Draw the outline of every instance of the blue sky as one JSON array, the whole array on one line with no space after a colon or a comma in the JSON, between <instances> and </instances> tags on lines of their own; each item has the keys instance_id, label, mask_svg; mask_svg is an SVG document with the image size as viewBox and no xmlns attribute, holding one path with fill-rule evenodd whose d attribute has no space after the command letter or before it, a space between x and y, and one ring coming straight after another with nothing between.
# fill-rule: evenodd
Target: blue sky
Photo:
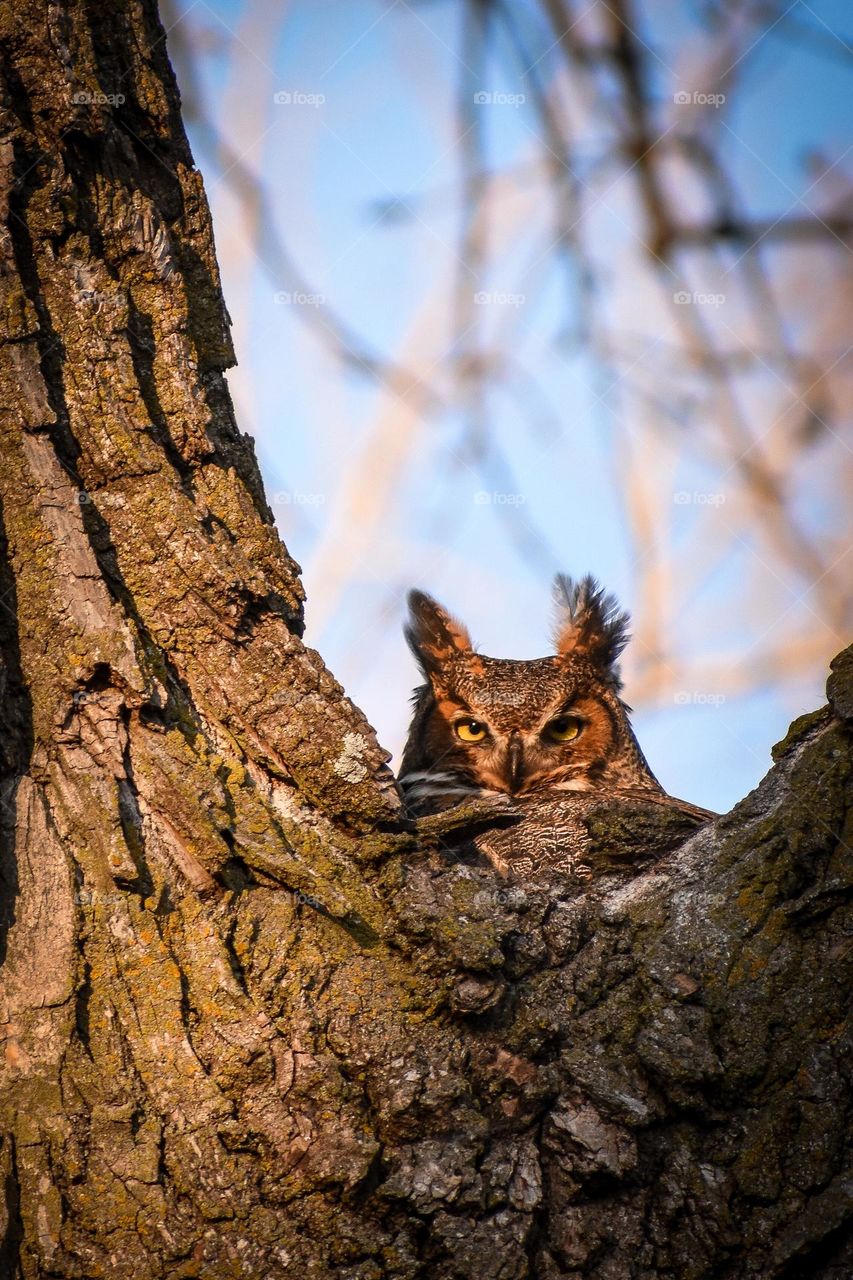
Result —
<instances>
[{"instance_id":1,"label":"blue sky","mask_svg":"<svg viewBox=\"0 0 853 1280\"><path fill-rule=\"evenodd\" d=\"M621 384L578 347L579 277L548 252L550 211L532 197L526 172L540 140L528 88L499 49L479 72L482 89L523 103L498 101L478 118L487 165L508 174L509 189L491 234L492 262L482 275L461 277L493 300L473 310L473 350L489 350L503 331L515 373L486 376L482 420L489 440L499 443L502 462L478 462L461 398L434 414L382 395L373 381L344 366L323 338L327 316L337 315L381 358L447 365L458 265L460 132L454 110L463 77L458 3L294 2L284 8L217 2L182 9L206 109L220 132L263 180L274 223L310 289L300 297L254 251L228 181L192 126L189 137L206 182L240 367L229 375L241 428L254 436L266 487L290 551L302 563L307 594L307 637L398 755L415 673L400 632L404 590L419 584L462 615L485 653L528 658L549 651L549 580L555 571L594 572L631 608L639 586L619 475L625 466L668 470L667 553L681 558L662 625L681 664L675 684L640 705L635 726L651 763L670 791L724 810L759 780L791 718L821 702L825 669L751 682L747 694L720 677L720 654L735 669L762 645L765 633L815 609L808 582L761 550L761 528L742 519L726 466L636 426ZM723 154L750 214L772 218L811 207L809 153L842 158L849 146L849 82L838 33L850 23L842 3L799 4L744 57L724 113ZM696 26L692 4L651 5L654 23L641 29L662 109L709 43ZM616 184L595 222L604 278L630 238L631 209ZM626 330L645 325L638 369L661 358L645 293L629 295ZM560 71L529 5L519 5L519 19L548 79ZM818 483L797 495L807 522L836 517ZM703 548L730 547L699 571ZM701 683L704 660L716 662L716 683ZM723 494L716 508L696 494Z\"/></svg>"}]
</instances>

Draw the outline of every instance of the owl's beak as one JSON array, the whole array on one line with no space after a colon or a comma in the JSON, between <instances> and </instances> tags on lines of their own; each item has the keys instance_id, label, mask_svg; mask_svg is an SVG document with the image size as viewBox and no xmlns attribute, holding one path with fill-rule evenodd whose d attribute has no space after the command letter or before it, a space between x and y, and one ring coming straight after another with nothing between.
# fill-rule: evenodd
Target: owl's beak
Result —
<instances>
[{"instance_id":1,"label":"owl's beak","mask_svg":"<svg viewBox=\"0 0 853 1280\"><path fill-rule=\"evenodd\" d=\"M514 731L510 736L507 753L507 780L510 792L516 792L519 788L524 776L523 743L519 735Z\"/></svg>"}]
</instances>

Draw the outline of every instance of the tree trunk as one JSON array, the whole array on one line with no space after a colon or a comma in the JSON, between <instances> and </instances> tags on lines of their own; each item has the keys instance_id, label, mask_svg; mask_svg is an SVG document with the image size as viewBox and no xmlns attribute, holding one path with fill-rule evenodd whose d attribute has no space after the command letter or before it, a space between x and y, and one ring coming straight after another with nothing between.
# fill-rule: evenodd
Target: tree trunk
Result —
<instances>
[{"instance_id":1,"label":"tree trunk","mask_svg":"<svg viewBox=\"0 0 853 1280\"><path fill-rule=\"evenodd\" d=\"M846 1277L843 1141L850 1094L844 1077L844 870L849 873L852 653L836 661L828 708L795 724L764 783L730 814L639 875L605 870L581 890L558 879L506 887L489 868L449 857L406 822L374 731L302 640L299 572L275 534L249 439L237 431L223 375L232 355L202 183L189 154L161 27L151 0L95 5L18 0L0 18L5 94L2 163L2 682L3 1169L6 1191L0 1274L11 1277L398 1278Z\"/></svg>"}]
</instances>

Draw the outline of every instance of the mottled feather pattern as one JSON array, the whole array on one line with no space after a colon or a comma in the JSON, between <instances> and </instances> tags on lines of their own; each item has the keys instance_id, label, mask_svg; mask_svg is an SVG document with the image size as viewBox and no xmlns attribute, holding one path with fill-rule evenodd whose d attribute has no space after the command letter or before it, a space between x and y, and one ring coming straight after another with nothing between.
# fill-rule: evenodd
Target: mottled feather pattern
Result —
<instances>
[{"instance_id":1,"label":"mottled feather pattern","mask_svg":"<svg viewBox=\"0 0 853 1280\"><path fill-rule=\"evenodd\" d=\"M615 596L606 593L589 574L576 583L565 574L558 574L554 584L554 599L556 608L555 643L558 652L567 655L577 649L586 652L617 689L622 686L616 662L630 638L628 614L622 610Z\"/></svg>"},{"instance_id":2,"label":"mottled feather pattern","mask_svg":"<svg viewBox=\"0 0 853 1280\"><path fill-rule=\"evenodd\" d=\"M554 655L529 661L491 658L475 652L467 629L424 592L411 592L406 637L426 680L414 693L414 712L398 782L411 815L437 814L478 797L505 797L517 819L476 837L476 848L503 874L522 878L551 870L579 879L592 874L590 859L607 861L607 826L601 822L602 802L616 807L615 826L636 857L655 845L655 826L661 830L657 849L670 848L713 814L667 795L651 771L630 726L629 710L620 697L621 680L617 661L629 638L629 615L589 576L576 582L560 574L553 585L557 611ZM632 820L642 832L642 845L630 836Z\"/></svg>"}]
</instances>

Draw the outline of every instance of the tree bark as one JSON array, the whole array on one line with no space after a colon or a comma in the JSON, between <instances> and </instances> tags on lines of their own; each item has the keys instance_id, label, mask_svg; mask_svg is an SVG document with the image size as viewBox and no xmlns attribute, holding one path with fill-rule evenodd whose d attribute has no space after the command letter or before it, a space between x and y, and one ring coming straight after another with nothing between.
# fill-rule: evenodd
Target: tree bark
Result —
<instances>
[{"instance_id":1,"label":"tree bark","mask_svg":"<svg viewBox=\"0 0 853 1280\"><path fill-rule=\"evenodd\" d=\"M249 438L237 431L223 373L233 359L203 187L188 150L162 29L151 0L100 5L20 0L0 10L5 101L2 140L2 580L0 584L4 1074L0 1105L5 1202L0 1274L12 1277L334 1277L343 1280L558 1277L846 1277L844 1145L851 1100L845 1072L845 895L850 869L851 650L836 661L826 708L795 724L765 781L733 811L637 875L606 864L589 886L551 879L519 887L437 846L436 825L407 823L374 731L302 640L300 572L277 538Z\"/></svg>"}]
</instances>

